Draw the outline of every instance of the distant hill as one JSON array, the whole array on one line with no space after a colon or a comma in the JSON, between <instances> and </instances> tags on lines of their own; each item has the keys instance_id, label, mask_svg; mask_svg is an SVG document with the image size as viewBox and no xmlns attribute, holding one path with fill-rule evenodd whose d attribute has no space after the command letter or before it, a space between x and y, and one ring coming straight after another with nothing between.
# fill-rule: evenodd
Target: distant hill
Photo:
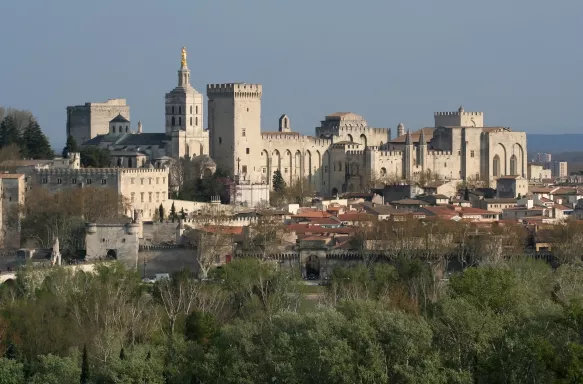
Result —
<instances>
[{"instance_id":1,"label":"distant hill","mask_svg":"<svg viewBox=\"0 0 583 384\"><path fill-rule=\"evenodd\" d=\"M529 154L535 154L539 152L545 152L555 154L566 152L574 152L583 151L583 134L527 134L527 146Z\"/></svg>"}]
</instances>

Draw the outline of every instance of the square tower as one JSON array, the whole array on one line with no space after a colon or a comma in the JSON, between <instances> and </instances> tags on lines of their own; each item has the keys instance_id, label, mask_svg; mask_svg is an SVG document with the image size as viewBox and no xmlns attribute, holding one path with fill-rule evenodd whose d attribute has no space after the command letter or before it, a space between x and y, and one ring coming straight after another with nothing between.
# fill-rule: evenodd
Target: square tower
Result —
<instances>
[{"instance_id":1,"label":"square tower","mask_svg":"<svg viewBox=\"0 0 583 384\"><path fill-rule=\"evenodd\" d=\"M462 127L484 127L484 117L483 112L466 112L461 105L457 112L438 112L434 113L434 117L435 127L445 126Z\"/></svg>"},{"instance_id":2,"label":"square tower","mask_svg":"<svg viewBox=\"0 0 583 384\"><path fill-rule=\"evenodd\" d=\"M261 106L262 88L261 84L230 83L228 84L213 84L207 85L210 156L215 160L218 169L226 171L236 179L252 183L261 183L261 153L262 149L261 128Z\"/></svg>"}]
</instances>

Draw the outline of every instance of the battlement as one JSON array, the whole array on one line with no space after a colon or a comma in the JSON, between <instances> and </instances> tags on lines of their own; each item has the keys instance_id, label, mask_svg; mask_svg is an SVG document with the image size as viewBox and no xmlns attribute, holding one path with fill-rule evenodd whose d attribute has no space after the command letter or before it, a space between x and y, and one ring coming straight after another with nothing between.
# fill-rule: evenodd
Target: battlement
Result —
<instances>
[{"instance_id":1,"label":"battlement","mask_svg":"<svg viewBox=\"0 0 583 384\"><path fill-rule=\"evenodd\" d=\"M403 154L403 152L401 151L379 151L379 156L384 157L401 157Z\"/></svg>"},{"instance_id":2,"label":"battlement","mask_svg":"<svg viewBox=\"0 0 583 384\"><path fill-rule=\"evenodd\" d=\"M462 111L464 112L455 111L457 112L436 112L435 111L434 116L483 116L484 112L468 112Z\"/></svg>"},{"instance_id":3,"label":"battlement","mask_svg":"<svg viewBox=\"0 0 583 384\"><path fill-rule=\"evenodd\" d=\"M332 139L321 138L312 136L308 136L304 138L306 138L306 141L310 142L314 145L326 147L330 146L332 143Z\"/></svg>"},{"instance_id":4,"label":"battlement","mask_svg":"<svg viewBox=\"0 0 583 384\"><path fill-rule=\"evenodd\" d=\"M118 175L120 172L120 168L84 168L76 169L56 168L50 169L42 168L38 168L34 170L36 174L49 176L50 175Z\"/></svg>"},{"instance_id":5,"label":"battlement","mask_svg":"<svg viewBox=\"0 0 583 384\"><path fill-rule=\"evenodd\" d=\"M337 131L341 133L357 132L357 133L380 134L387 134L389 130L388 128L376 128L365 126L351 126L341 125Z\"/></svg>"},{"instance_id":6,"label":"battlement","mask_svg":"<svg viewBox=\"0 0 583 384\"><path fill-rule=\"evenodd\" d=\"M262 94L262 84L233 83L227 83L223 84L207 84L207 97L224 97L261 98Z\"/></svg>"},{"instance_id":7,"label":"battlement","mask_svg":"<svg viewBox=\"0 0 583 384\"><path fill-rule=\"evenodd\" d=\"M361 156L366 152L362 150L351 150L346 152L346 154L349 156Z\"/></svg>"},{"instance_id":8,"label":"battlement","mask_svg":"<svg viewBox=\"0 0 583 384\"><path fill-rule=\"evenodd\" d=\"M434 150L430 150L427 152L428 156L450 156L453 154L452 151L446 151Z\"/></svg>"},{"instance_id":9,"label":"battlement","mask_svg":"<svg viewBox=\"0 0 583 384\"><path fill-rule=\"evenodd\" d=\"M121 171L122 175L124 173L137 174L156 173L160 172L166 174L170 173L168 168L117 168Z\"/></svg>"},{"instance_id":10,"label":"battlement","mask_svg":"<svg viewBox=\"0 0 583 384\"><path fill-rule=\"evenodd\" d=\"M139 251L163 250L189 249L195 249L196 247L191 245L185 244L158 244L146 245L140 244L139 247Z\"/></svg>"}]
</instances>

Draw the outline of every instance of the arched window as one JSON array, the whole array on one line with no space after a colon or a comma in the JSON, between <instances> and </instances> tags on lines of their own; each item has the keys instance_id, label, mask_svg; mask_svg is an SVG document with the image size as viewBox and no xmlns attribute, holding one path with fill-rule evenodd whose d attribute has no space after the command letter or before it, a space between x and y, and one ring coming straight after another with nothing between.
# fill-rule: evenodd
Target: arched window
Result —
<instances>
[{"instance_id":1,"label":"arched window","mask_svg":"<svg viewBox=\"0 0 583 384\"><path fill-rule=\"evenodd\" d=\"M195 113L198 114L199 113L198 106L198 104L195 108Z\"/></svg>"},{"instance_id":2,"label":"arched window","mask_svg":"<svg viewBox=\"0 0 583 384\"><path fill-rule=\"evenodd\" d=\"M198 117L195 117L195 125L198 126Z\"/></svg>"},{"instance_id":3,"label":"arched window","mask_svg":"<svg viewBox=\"0 0 583 384\"><path fill-rule=\"evenodd\" d=\"M174 126L175 124L175 118L173 115L172 120L172 124L170 125Z\"/></svg>"},{"instance_id":4,"label":"arched window","mask_svg":"<svg viewBox=\"0 0 583 384\"><path fill-rule=\"evenodd\" d=\"M498 155L495 155L493 159L493 176L495 177L499 177L500 175L500 159Z\"/></svg>"},{"instance_id":5,"label":"arched window","mask_svg":"<svg viewBox=\"0 0 583 384\"><path fill-rule=\"evenodd\" d=\"M517 171L517 159L515 155L512 155L510 159L510 175L514 175L513 176L518 174Z\"/></svg>"}]
</instances>

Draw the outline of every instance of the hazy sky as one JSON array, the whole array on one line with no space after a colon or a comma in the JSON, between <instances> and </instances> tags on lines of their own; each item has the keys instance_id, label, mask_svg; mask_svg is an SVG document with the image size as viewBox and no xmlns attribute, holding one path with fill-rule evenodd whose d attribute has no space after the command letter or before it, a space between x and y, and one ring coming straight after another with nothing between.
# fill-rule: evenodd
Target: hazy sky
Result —
<instances>
[{"instance_id":1,"label":"hazy sky","mask_svg":"<svg viewBox=\"0 0 583 384\"><path fill-rule=\"evenodd\" d=\"M487 125L502 125L533 133L583 132L581 112L583 105L583 0L575 0L323 0L212 0L166 1L110 0L90 1L68 0L41 1L7 0L1 5L0 105L32 110L55 146L62 147L65 140L66 106L124 96L131 106L132 126L142 119L145 133L164 131L164 95L176 85L182 45L187 45L192 84L204 94L207 83L243 82L263 84L262 130L277 130L277 118L284 112L290 116L292 129L310 135L325 115L338 111L350 111L363 115L372 127L395 127L400 120L411 130L432 124L433 112L455 110L462 104L466 110L485 112Z\"/></svg>"}]
</instances>

